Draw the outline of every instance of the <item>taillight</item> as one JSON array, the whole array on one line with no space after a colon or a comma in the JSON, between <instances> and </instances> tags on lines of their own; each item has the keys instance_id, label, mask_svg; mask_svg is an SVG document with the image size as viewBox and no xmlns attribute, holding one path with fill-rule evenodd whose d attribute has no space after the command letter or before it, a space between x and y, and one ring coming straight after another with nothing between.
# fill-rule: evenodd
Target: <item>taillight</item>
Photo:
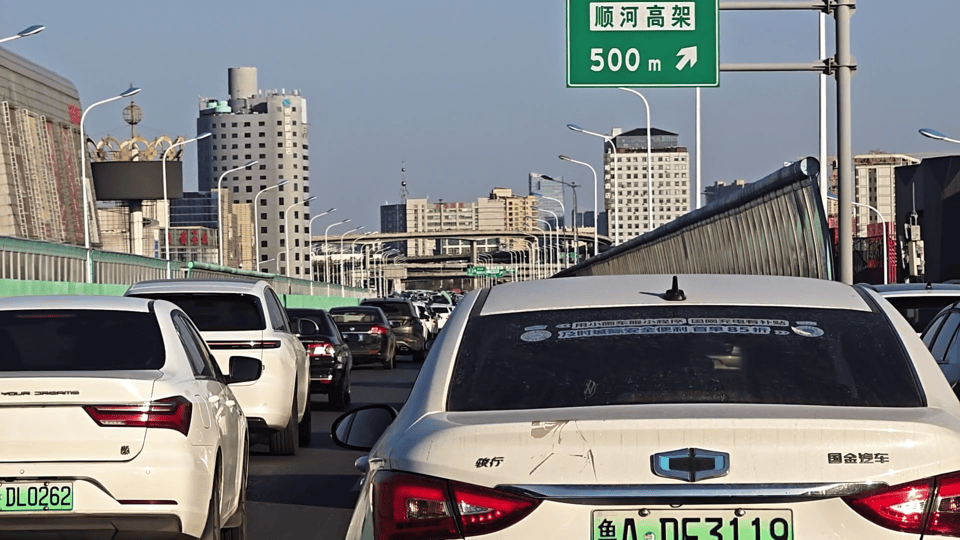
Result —
<instances>
[{"instance_id":1,"label":"taillight","mask_svg":"<svg viewBox=\"0 0 960 540\"><path fill-rule=\"evenodd\" d=\"M375 325L370 328L369 333L373 335L385 335L388 333L388 329L386 327L379 325Z\"/></svg>"},{"instance_id":2,"label":"taillight","mask_svg":"<svg viewBox=\"0 0 960 540\"><path fill-rule=\"evenodd\" d=\"M323 356L332 357L335 353L335 349L330 343L322 342L320 343L312 343L307 346L309 356Z\"/></svg>"},{"instance_id":3,"label":"taillight","mask_svg":"<svg viewBox=\"0 0 960 540\"><path fill-rule=\"evenodd\" d=\"M889 529L914 534L925 534L960 537L960 472L886 488L844 498L848 505L871 522Z\"/></svg>"},{"instance_id":4,"label":"taillight","mask_svg":"<svg viewBox=\"0 0 960 540\"><path fill-rule=\"evenodd\" d=\"M89 405L82 407L98 425L104 427L139 427L172 429L181 433L186 436L189 430L191 418L192 405L185 397L178 396L151 402L143 405Z\"/></svg>"},{"instance_id":5,"label":"taillight","mask_svg":"<svg viewBox=\"0 0 960 540\"><path fill-rule=\"evenodd\" d=\"M539 505L539 501L483 487L428 477L399 473L387 473L382 480L375 480L375 494L377 538L389 540L443 540L494 533L515 524L528 515Z\"/></svg>"}]
</instances>

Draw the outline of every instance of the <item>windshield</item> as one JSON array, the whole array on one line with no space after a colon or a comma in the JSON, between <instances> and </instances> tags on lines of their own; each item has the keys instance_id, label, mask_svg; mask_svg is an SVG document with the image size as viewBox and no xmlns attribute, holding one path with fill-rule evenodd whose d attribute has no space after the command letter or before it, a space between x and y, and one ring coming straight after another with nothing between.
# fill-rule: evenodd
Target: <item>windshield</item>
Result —
<instances>
[{"instance_id":1,"label":"windshield","mask_svg":"<svg viewBox=\"0 0 960 540\"><path fill-rule=\"evenodd\" d=\"M524 312L473 318L466 328L451 383L448 408L454 411L528 409L627 404L686 403L747 403L890 407L916 407L924 404L913 369L887 319L881 314L846 311L749 307L683 306Z\"/></svg>"},{"instance_id":2,"label":"windshield","mask_svg":"<svg viewBox=\"0 0 960 540\"><path fill-rule=\"evenodd\" d=\"M938 313L944 308L950 304L960 299L960 296L941 296L926 295L917 297L885 297L904 317L914 329L917 333L921 333Z\"/></svg>"},{"instance_id":3,"label":"windshield","mask_svg":"<svg viewBox=\"0 0 960 540\"><path fill-rule=\"evenodd\" d=\"M164 294L156 294L144 295L134 294L129 296L146 297L170 301L186 312L200 331L235 331L264 330L266 326L259 299L255 296L242 294L218 294L180 293Z\"/></svg>"},{"instance_id":4,"label":"windshield","mask_svg":"<svg viewBox=\"0 0 960 540\"><path fill-rule=\"evenodd\" d=\"M0 371L93 371L156 370L162 368L165 362L165 349L156 316L152 313L96 310L33 310L29 311L0 311Z\"/></svg>"}]
</instances>

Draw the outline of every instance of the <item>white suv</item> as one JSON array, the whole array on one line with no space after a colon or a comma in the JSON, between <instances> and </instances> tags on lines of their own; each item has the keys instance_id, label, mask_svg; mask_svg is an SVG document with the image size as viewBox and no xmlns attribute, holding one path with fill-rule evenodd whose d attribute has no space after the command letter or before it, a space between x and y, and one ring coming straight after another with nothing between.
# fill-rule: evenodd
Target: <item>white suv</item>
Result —
<instances>
[{"instance_id":1,"label":"white suv","mask_svg":"<svg viewBox=\"0 0 960 540\"><path fill-rule=\"evenodd\" d=\"M230 355L241 355L259 358L264 366L263 376L257 381L232 387L253 431L269 432L270 453L295 456L298 444L305 446L310 443L311 423L309 388L309 365L306 350L291 327L289 319L276 294L266 281L226 280L168 280L148 281L135 284L126 292L126 296L161 299L171 301L185 311L195 323L215 356L222 370L227 371Z\"/></svg>"}]
</instances>

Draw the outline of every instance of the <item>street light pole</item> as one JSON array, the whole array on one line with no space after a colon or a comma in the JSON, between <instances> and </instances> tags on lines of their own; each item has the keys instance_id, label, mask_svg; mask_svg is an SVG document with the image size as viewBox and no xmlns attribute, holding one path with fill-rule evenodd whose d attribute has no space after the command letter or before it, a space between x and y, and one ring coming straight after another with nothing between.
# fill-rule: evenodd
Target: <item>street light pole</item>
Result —
<instances>
[{"instance_id":1,"label":"street light pole","mask_svg":"<svg viewBox=\"0 0 960 540\"><path fill-rule=\"evenodd\" d=\"M347 219L328 225L325 231L323 248L325 256L325 271L324 278L325 282L330 283L329 252L328 239L328 235L330 228L338 225L343 224L350 222L349 217Z\"/></svg>"},{"instance_id":2,"label":"street light pole","mask_svg":"<svg viewBox=\"0 0 960 540\"><path fill-rule=\"evenodd\" d=\"M289 213L292 208L301 205L305 205L316 199L316 196L312 196L300 202L294 203L287 207L284 212L285 238L285 257L287 264L285 273L288 278L291 277L291 272L292 262L290 258L290 244L289 233L290 229L289 222ZM279 260L278 262L278 268L279 266Z\"/></svg>"},{"instance_id":3,"label":"street light pole","mask_svg":"<svg viewBox=\"0 0 960 540\"><path fill-rule=\"evenodd\" d=\"M171 279L172 275L170 252L170 240L169 229L171 218L171 211L168 196L166 165L167 158L171 150L178 146L186 145L186 144L204 139L210 136L211 132L204 132L193 138L177 143L171 144L164 152L162 158L163 194L165 211L166 215L164 231L165 248L165 254L167 262L167 279Z\"/></svg>"},{"instance_id":4,"label":"street light pole","mask_svg":"<svg viewBox=\"0 0 960 540\"><path fill-rule=\"evenodd\" d=\"M351 242L351 287L356 287L356 269L353 263L356 243L362 238L369 235L373 234L377 231L369 231L359 236ZM363 252L363 246L362 249Z\"/></svg>"},{"instance_id":5,"label":"street light pole","mask_svg":"<svg viewBox=\"0 0 960 540\"><path fill-rule=\"evenodd\" d=\"M135 95L141 90L131 86L130 88L116 96L97 102L91 105L82 113L80 121L80 156L81 160L80 165L82 182L81 187L82 192L83 212L84 244L87 251L87 268L86 273L87 283L93 283L92 260L90 252L91 246L89 226L89 208L88 191L85 162L86 148L86 138L84 132L84 121L87 113L95 107L99 105ZM39 30L25 35L32 35L43 29L41 26ZM6 38L6 40L15 39L23 36L19 35L12 38ZM26 32L36 27L31 27L21 32L22 33Z\"/></svg>"},{"instance_id":6,"label":"street light pole","mask_svg":"<svg viewBox=\"0 0 960 540\"><path fill-rule=\"evenodd\" d=\"M565 227L561 227L564 232L564 268L569 268L569 260L568 251L569 247L565 231ZM557 199L551 197L541 196L545 199L551 200L559 203L561 207L561 215L565 215L565 208L563 202Z\"/></svg>"},{"instance_id":7,"label":"street light pole","mask_svg":"<svg viewBox=\"0 0 960 540\"><path fill-rule=\"evenodd\" d=\"M555 179L546 175L540 175L541 178L568 186L572 189L573 197L573 229L574 237L575 261L579 263L579 243L578 236L577 215L578 209L576 188L581 186L574 183L569 183L565 181Z\"/></svg>"},{"instance_id":8,"label":"street light pole","mask_svg":"<svg viewBox=\"0 0 960 540\"><path fill-rule=\"evenodd\" d=\"M289 182L289 180L280 180L277 184L263 189L258 192L254 200L255 230L254 236L255 242L255 255L256 259L255 264L255 269L259 272L261 263L260 259L259 222L259 215L257 207L259 203L260 196L267 191L277 188ZM264 264L270 261L263 261Z\"/></svg>"},{"instance_id":9,"label":"street light pole","mask_svg":"<svg viewBox=\"0 0 960 540\"><path fill-rule=\"evenodd\" d=\"M344 279L344 266L343 262L344 248L343 244L345 235L354 232L361 230L365 227L364 226L360 226L345 232L341 235L340 244L340 250L339 273L340 284L343 285Z\"/></svg>"},{"instance_id":10,"label":"street light pole","mask_svg":"<svg viewBox=\"0 0 960 540\"><path fill-rule=\"evenodd\" d=\"M33 25L17 33L16 35L0 39L0 43L2 43L38 34L46 28L42 25Z\"/></svg>"},{"instance_id":11,"label":"street light pole","mask_svg":"<svg viewBox=\"0 0 960 540\"><path fill-rule=\"evenodd\" d=\"M616 143L613 137L585 130L577 125L572 124L568 124L567 127L574 131L601 138L607 143L609 143L612 149L613 159L613 168L612 166L613 181L612 186L614 202L614 220L612 220L614 231L614 242L617 246L620 242L620 231L619 227L620 219L619 193L618 186L618 157ZM595 227L598 227L598 217L595 217ZM612 223L611 222L608 211L608 224Z\"/></svg>"},{"instance_id":12,"label":"street light pole","mask_svg":"<svg viewBox=\"0 0 960 540\"><path fill-rule=\"evenodd\" d=\"M564 155L558 156L562 160L588 167L592 171L594 179L594 239L593 246L594 256L598 256L598 229L597 225L598 219L598 202L597 198L598 184L598 179L596 171L592 166L585 162L575 160Z\"/></svg>"},{"instance_id":13,"label":"street light pole","mask_svg":"<svg viewBox=\"0 0 960 540\"><path fill-rule=\"evenodd\" d=\"M224 258L223 254L224 248L223 221L223 216L222 201L223 197L222 192L222 180L229 174L250 167L258 163L258 160L253 160L240 167L234 168L223 173L218 180L217 186L218 200L218 228L219 236L218 240L219 262L219 266L224 266Z\"/></svg>"},{"instance_id":14,"label":"street light pole","mask_svg":"<svg viewBox=\"0 0 960 540\"><path fill-rule=\"evenodd\" d=\"M555 266L557 271L559 271L559 262L558 257L559 253L560 241L559 233L557 225L559 222L558 217L555 213L551 211L546 209L542 209L542 210L551 214L555 219L554 233L556 240L556 244L557 248L555 251L555 256L553 261L553 265Z\"/></svg>"},{"instance_id":15,"label":"street light pole","mask_svg":"<svg viewBox=\"0 0 960 540\"><path fill-rule=\"evenodd\" d=\"M620 90L626 91L634 94L640 97L643 101L646 109L647 143L647 207L648 211L647 216L647 232L653 231L652 206L652 154L651 119L649 102L641 93L633 89L620 87ZM698 154L701 149L697 148ZM699 197L699 193L695 196Z\"/></svg>"}]
</instances>

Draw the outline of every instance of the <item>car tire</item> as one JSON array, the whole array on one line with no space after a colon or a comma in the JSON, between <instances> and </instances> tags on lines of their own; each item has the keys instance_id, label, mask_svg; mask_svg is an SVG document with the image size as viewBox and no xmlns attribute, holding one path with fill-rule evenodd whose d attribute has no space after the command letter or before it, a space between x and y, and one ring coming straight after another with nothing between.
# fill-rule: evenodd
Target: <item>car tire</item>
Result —
<instances>
[{"instance_id":1,"label":"car tire","mask_svg":"<svg viewBox=\"0 0 960 540\"><path fill-rule=\"evenodd\" d=\"M270 453L275 455L288 456L295 456L297 452L297 447L298 425L297 416L296 399L294 399L291 416L286 427L270 434L269 441Z\"/></svg>"},{"instance_id":2,"label":"car tire","mask_svg":"<svg viewBox=\"0 0 960 540\"><path fill-rule=\"evenodd\" d=\"M246 540L247 513L246 509L249 454L249 447L245 446L243 469L241 477L241 485L237 513L239 517L239 524L234 527L221 529L221 533L220 540Z\"/></svg>"},{"instance_id":3,"label":"car tire","mask_svg":"<svg viewBox=\"0 0 960 540\"><path fill-rule=\"evenodd\" d=\"M220 461L218 457L209 506L207 519L199 540L221 540L221 536L222 532L221 527L220 504L221 494L221 480Z\"/></svg>"},{"instance_id":4,"label":"car tire","mask_svg":"<svg viewBox=\"0 0 960 540\"><path fill-rule=\"evenodd\" d=\"M395 355L391 355L386 359L384 360L382 364L382 368L386 370L391 370L394 368L395 364Z\"/></svg>"},{"instance_id":5,"label":"car tire","mask_svg":"<svg viewBox=\"0 0 960 540\"><path fill-rule=\"evenodd\" d=\"M330 403L338 410L343 410L350 402L350 384L349 375L345 374L341 379L340 383L337 387L332 389L329 398Z\"/></svg>"},{"instance_id":6,"label":"car tire","mask_svg":"<svg viewBox=\"0 0 960 540\"><path fill-rule=\"evenodd\" d=\"M298 424L298 442L300 447L305 447L310 445L312 434L312 403L308 402L303 418Z\"/></svg>"}]
</instances>

